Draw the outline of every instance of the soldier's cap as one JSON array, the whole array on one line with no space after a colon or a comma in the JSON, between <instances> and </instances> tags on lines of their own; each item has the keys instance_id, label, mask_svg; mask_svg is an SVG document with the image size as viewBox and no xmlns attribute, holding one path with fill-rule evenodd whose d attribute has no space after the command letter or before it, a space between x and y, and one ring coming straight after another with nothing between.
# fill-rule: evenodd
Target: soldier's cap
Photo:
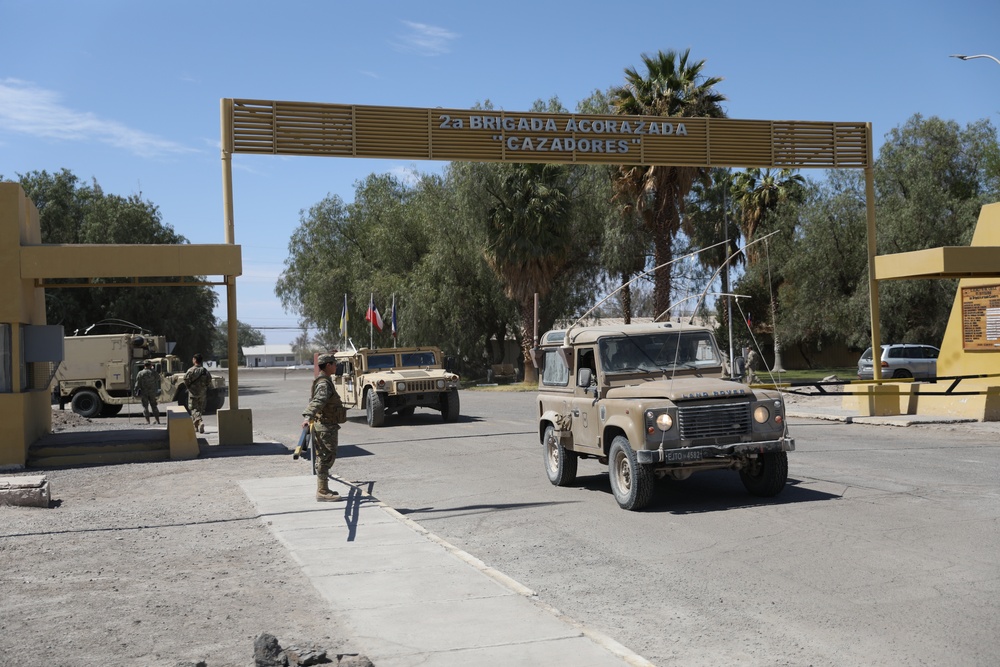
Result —
<instances>
[{"instance_id":1,"label":"soldier's cap","mask_svg":"<svg viewBox=\"0 0 1000 667\"><path fill-rule=\"evenodd\" d=\"M335 356L332 354L320 354L317 361L317 365L322 365L326 364L335 363Z\"/></svg>"},{"instance_id":2,"label":"soldier's cap","mask_svg":"<svg viewBox=\"0 0 1000 667\"><path fill-rule=\"evenodd\" d=\"M151 361L152 360L145 360L143 365L151 367L153 365Z\"/></svg>"}]
</instances>

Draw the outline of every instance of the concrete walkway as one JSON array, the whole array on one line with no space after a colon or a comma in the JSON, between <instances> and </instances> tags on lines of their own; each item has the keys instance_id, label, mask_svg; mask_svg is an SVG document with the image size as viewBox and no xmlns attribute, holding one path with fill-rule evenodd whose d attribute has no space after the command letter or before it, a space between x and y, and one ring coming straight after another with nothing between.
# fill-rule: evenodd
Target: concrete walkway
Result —
<instances>
[{"instance_id":1,"label":"concrete walkway","mask_svg":"<svg viewBox=\"0 0 1000 667\"><path fill-rule=\"evenodd\" d=\"M285 545L311 582L344 622L351 626L375 667L444 667L534 665L540 666L571 665L575 667L622 666L645 667L653 664L606 636L585 627L538 600L534 593L468 554L447 543L360 490L336 479L330 485L347 499L339 503L316 503L314 476L245 480L240 484L271 531Z\"/></svg>"}]
</instances>

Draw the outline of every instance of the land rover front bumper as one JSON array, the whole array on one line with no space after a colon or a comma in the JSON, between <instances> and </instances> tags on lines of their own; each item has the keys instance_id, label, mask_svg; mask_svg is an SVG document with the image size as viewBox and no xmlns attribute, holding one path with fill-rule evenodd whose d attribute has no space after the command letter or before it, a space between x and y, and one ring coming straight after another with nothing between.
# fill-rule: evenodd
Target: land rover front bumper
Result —
<instances>
[{"instance_id":1,"label":"land rover front bumper","mask_svg":"<svg viewBox=\"0 0 1000 667\"><path fill-rule=\"evenodd\" d=\"M719 458L724 458L782 452L795 451L794 439L789 437L783 437L776 440L749 442L743 442L720 445L709 445L639 450L635 452L638 464L657 464L680 465Z\"/></svg>"}]
</instances>

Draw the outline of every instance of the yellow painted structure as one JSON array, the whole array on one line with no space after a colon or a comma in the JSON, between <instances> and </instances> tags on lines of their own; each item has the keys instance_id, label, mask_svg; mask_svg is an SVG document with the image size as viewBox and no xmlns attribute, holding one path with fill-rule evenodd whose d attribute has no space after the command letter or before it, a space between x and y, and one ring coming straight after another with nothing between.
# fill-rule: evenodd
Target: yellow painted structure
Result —
<instances>
[{"instance_id":1,"label":"yellow painted structure","mask_svg":"<svg viewBox=\"0 0 1000 667\"><path fill-rule=\"evenodd\" d=\"M46 323L44 289L50 279L79 279L82 287L95 278L129 278L131 285L156 285L154 278L167 276L182 278L180 285L228 284L242 273L241 247L233 244L201 245L42 245L38 210L17 183L0 183L0 285L4 286L0 302L0 330L9 331L9 354L0 359L10 373L9 391L0 391L0 467L24 467L29 446L43 435L51 432L51 406L48 382L48 364L24 363L25 331ZM220 276L216 282L203 280L200 276Z\"/></svg>"},{"instance_id":2,"label":"yellow painted structure","mask_svg":"<svg viewBox=\"0 0 1000 667\"><path fill-rule=\"evenodd\" d=\"M959 278L959 282L937 363L938 377L1000 374L1000 339L994 349L970 349L963 314L963 289L977 287L1000 287L1000 202L982 207L970 247L936 248L876 257L875 272L878 280ZM1000 376L962 380L955 388L956 392L980 392L973 395L940 395L952 382L940 381L933 384L907 382L878 385L860 385L863 394L843 397L843 407L867 415L922 414L972 418L983 421L1000 421Z\"/></svg>"}]
</instances>

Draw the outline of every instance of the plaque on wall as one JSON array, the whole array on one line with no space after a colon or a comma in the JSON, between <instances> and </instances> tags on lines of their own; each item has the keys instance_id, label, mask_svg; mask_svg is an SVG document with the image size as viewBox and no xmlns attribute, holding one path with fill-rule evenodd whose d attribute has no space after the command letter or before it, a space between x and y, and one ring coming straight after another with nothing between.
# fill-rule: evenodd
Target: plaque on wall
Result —
<instances>
[{"instance_id":1,"label":"plaque on wall","mask_svg":"<svg viewBox=\"0 0 1000 667\"><path fill-rule=\"evenodd\" d=\"M962 288L962 315L963 349L968 350L1000 350L1000 285L987 285L989 286L966 287Z\"/></svg>"}]
</instances>

